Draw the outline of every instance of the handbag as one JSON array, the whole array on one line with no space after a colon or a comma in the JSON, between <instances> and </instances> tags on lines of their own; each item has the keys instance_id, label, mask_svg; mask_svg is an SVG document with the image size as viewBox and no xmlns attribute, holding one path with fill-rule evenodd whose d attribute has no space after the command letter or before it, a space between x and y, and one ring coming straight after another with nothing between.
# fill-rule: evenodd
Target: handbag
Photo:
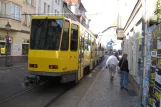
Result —
<instances>
[{"instance_id":1,"label":"handbag","mask_svg":"<svg viewBox=\"0 0 161 107\"><path fill-rule=\"evenodd\" d=\"M119 67L118 72L120 75L121 71L120 68L122 67L124 61L123 59L121 66L121 67Z\"/></svg>"}]
</instances>

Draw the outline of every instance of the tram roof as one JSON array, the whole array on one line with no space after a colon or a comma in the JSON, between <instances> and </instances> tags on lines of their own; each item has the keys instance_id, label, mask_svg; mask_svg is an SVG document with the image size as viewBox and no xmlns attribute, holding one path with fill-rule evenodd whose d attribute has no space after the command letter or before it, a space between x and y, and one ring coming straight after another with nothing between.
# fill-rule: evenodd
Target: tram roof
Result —
<instances>
[{"instance_id":1,"label":"tram roof","mask_svg":"<svg viewBox=\"0 0 161 107\"><path fill-rule=\"evenodd\" d=\"M89 33L89 34L94 36L94 38L96 38L90 31L83 26L80 22L72 20L73 19L67 18L64 16L57 16L50 14L39 14L41 15L35 14L22 14L25 15L32 15L32 19L44 19L46 18L49 19L47 18L51 19L52 18L63 19L67 20L73 23L73 24L77 24L78 25L84 30Z\"/></svg>"}]
</instances>

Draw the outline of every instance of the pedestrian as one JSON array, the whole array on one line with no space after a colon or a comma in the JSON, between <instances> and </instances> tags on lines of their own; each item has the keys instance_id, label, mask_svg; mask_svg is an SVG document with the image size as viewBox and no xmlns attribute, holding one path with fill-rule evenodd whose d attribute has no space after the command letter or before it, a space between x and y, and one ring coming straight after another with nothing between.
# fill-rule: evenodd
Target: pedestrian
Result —
<instances>
[{"instance_id":1,"label":"pedestrian","mask_svg":"<svg viewBox=\"0 0 161 107\"><path fill-rule=\"evenodd\" d=\"M117 66L119 62L116 56L114 54L110 56L109 57L106 62L106 68L109 68L110 78L110 80L113 80L114 76L115 75Z\"/></svg>"},{"instance_id":2,"label":"pedestrian","mask_svg":"<svg viewBox=\"0 0 161 107\"><path fill-rule=\"evenodd\" d=\"M115 55L119 62L120 58L119 60L119 54L117 50L115 53Z\"/></svg>"},{"instance_id":3,"label":"pedestrian","mask_svg":"<svg viewBox=\"0 0 161 107\"><path fill-rule=\"evenodd\" d=\"M123 55L119 62L120 72L121 70L120 75L120 89L124 89L128 90L127 86L128 84L128 75L129 71L128 64L127 56L129 56L127 54L123 54Z\"/></svg>"}]
</instances>

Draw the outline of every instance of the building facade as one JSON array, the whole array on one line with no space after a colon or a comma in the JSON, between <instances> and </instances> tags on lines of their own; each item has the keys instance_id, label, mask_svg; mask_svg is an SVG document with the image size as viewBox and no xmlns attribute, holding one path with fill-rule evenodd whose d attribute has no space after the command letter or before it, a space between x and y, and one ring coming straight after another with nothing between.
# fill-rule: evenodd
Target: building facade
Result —
<instances>
[{"instance_id":1,"label":"building facade","mask_svg":"<svg viewBox=\"0 0 161 107\"><path fill-rule=\"evenodd\" d=\"M122 40L123 40L122 44L123 52L128 54L129 67L130 71L130 79L133 84L138 95L142 96L143 94L143 85L144 71L146 70L145 65L146 65L145 58L146 52L145 54L144 50L146 46L145 42L145 38L147 31L149 25L157 19L155 14L155 10L157 2L157 0L131 0L133 1L125 0L118 0L119 11L120 10L118 14L118 20L117 39Z\"/></svg>"},{"instance_id":2,"label":"building facade","mask_svg":"<svg viewBox=\"0 0 161 107\"><path fill-rule=\"evenodd\" d=\"M80 1L82 0L64 0L67 4L68 9L70 9L72 13L76 16L78 21L86 28L89 29L89 25L91 20L87 18L85 14L87 11L84 6L82 2Z\"/></svg>"},{"instance_id":3,"label":"building facade","mask_svg":"<svg viewBox=\"0 0 161 107\"><path fill-rule=\"evenodd\" d=\"M30 14L35 13L36 9L35 0L0 0L0 38L0 59L1 57L0 63L2 63L4 62L5 52L5 44L6 42L5 37L7 33L6 28L5 30L5 26L9 21L9 23L11 26L11 28L8 34L10 38L10 44L8 49L9 53L8 52L9 56L12 56L12 60L13 62L15 61L26 60L27 58L28 51L28 47L30 32L30 26L31 16L27 15L21 15L24 14Z\"/></svg>"},{"instance_id":4,"label":"building facade","mask_svg":"<svg viewBox=\"0 0 161 107\"><path fill-rule=\"evenodd\" d=\"M135 84L135 88L137 93L140 94L140 89L139 91L141 84L141 72L143 72L140 68L141 52L140 47L142 44L142 37L141 39L142 31L142 8L143 8L141 0L136 1L136 0L131 1L125 0L119 0L119 3L121 12L119 12L118 17L118 25L117 34L118 34L117 38L121 40L123 40L123 53L127 53L128 55L129 66L131 79L132 79L136 82L132 83ZM123 4L120 4L121 3Z\"/></svg>"},{"instance_id":5,"label":"building facade","mask_svg":"<svg viewBox=\"0 0 161 107\"><path fill-rule=\"evenodd\" d=\"M71 8L70 4L69 4L64 1L63 3L63 7L62 12L64 17L69 18L75 21L79 21L78 20L75 14L70 10Z\"/></svg>"},{"instance_id":6,"label":"building facade","mask_svg":"<svg viewBox=\"0 0 161 107\"><path fill-rule=\"evenodd\" d=\"M61 13L63 10L62 6L63 8L63 0L51 0L55 2L53 3L54 5L53 4L54 8L53 6L54 12L57 16L58 15L62 15L62 13Z\"/></svg>"},{"instance_id":7,"label":"building facade","mask_svg":"<svg viewBox=\"0 0 161 107\"><path fill-rule=\"evenodd\" d=\"M47 13L53 13L51 14L55 13L53 14L57 15L61 14L62 10L63 2L63 0L36 0L36 13L42 14Z\"/></svg>"}]
</instances>

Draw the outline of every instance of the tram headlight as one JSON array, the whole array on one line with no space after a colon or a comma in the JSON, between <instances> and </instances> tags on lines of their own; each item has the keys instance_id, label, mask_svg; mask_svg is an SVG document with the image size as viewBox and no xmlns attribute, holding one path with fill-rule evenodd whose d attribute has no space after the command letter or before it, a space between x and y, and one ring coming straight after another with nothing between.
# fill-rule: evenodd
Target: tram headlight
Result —
<instances>
[{"instance_id":1,"label":"tram headlight","mask_svg":"<svg viewBox=\"0 0 161 107\"><path fill-rule=\"evenodd\" d=\"M49 68L52 69L58 69L58 65L49 65Z\"/></svg>"}]
</instances>

